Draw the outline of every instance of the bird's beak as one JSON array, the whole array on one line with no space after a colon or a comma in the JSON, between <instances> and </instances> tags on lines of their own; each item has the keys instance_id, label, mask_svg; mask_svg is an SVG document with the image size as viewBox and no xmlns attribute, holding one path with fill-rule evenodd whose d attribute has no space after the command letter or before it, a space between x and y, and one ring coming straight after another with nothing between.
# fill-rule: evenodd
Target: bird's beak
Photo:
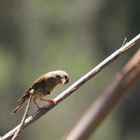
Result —
<instances>
[{"instance_id":1,"label":"bird's beak","mask_svg":"<svg viewBox=\"0 0 140 140\"><path fill-rule=\"evenodd\" d=\"M69 79L67 78L63 78L62 80L62 84L67 84L69 81Z\"/></svg>"}]
</instances>

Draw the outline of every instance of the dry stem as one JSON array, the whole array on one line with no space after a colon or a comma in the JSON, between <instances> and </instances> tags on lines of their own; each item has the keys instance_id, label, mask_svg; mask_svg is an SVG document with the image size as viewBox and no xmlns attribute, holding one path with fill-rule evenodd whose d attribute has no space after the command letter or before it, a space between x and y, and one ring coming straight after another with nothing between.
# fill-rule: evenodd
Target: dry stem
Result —
<instances>
[{"instance_id":1,"label":"dry stem","mask_svg":"<svg viewBox=\"0 0 140 140\"><path fill-rule=\"evenodd\" d=\"M31 103L32 95L31 93L30 96L28 100L27 105L25 109L25 111L23 115L23 117L20 124L19 125L18 129L16 131L11 140L15 140L19 135L23 128L24 123L26 118L28 114L27 114Z\"/></svg>"},{"instance_id":2,"label":"dry stem","mask_svg":"<svg viewBox=\"0 0 140 140\"><path fill-rule=\"evenodd\" d=\"M129 89L133 83L138 79L136 78L140 78L140 48L139 50L135 55L127 64L120 73L118 73L114 79L104 92L101 95L93 104L83 116L80 120L71 131L66 138L66 140L86 140L95 132L96 128L100 125L103 120L114 107L119 103L122 98L126 93L125 91Z\"/></svg>"},{"instance_id":3,"label":"dry stem","mask_svg":"<svg viewBox=\"0 0 140 140\"><path fill-rule=\"evenodd\" d=\"M133 46L134 46L134 44L138 42L140 39L140 34L137 35L137 36L132 39L132 40L127 43L122 47L120 48L108 57L98 65L82 77L73 84L67 89L55 98L53 99L57 104L61 102L63 100L68 96L71 94L89 80L99 72L106 66L118 57L123 53ZM49 111L54 107L57 105L55 105L50 103L44 107L45 108L40 111L35 112L34 114L26 119L24 124L23 127L24 128L31 124L37 120L42 116ZM8 138L12 137L17 130L19 126L19 125L17 126L2 137L0 140L6 140Z\"/></svg>"}]
</instances>

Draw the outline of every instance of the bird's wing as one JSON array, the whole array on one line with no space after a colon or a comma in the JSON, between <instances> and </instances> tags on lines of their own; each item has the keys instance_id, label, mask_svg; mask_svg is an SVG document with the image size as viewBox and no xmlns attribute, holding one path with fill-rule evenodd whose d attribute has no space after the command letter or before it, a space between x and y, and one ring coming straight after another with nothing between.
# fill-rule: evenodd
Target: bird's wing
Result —
<instances>
[{"instance_id":1,"label":"bird's wing","mask_svg":"<svg viewBox=\"0 0 140 140\"><path fill-rule=\"evenodd\" d=\"M47 79L47 76L43 75L41 76L37 79L36 79L32 85L31 85L29 89L32 90L30 89L34 89L34 90L38 88L43 86L45 83ZM28 91L29 91L29 90L28 89Z\"/></svg>"},{"instance_id":2,"label":"bird's wing","mask_svg":"<svg viewBox=\"0 0 140 140\"><path fill-rule=\"evenodd\" d=\"M37 79L34 81L34 82L29 88L25 94L22 94L24 95L20 97L18 101L19 102L20 102L26 98L29 98L29 95L35 91L37 89L43 86L44 86L45 82L47 78L47 77L43 75L41 76Z\"/></svg>"}]
</instances>

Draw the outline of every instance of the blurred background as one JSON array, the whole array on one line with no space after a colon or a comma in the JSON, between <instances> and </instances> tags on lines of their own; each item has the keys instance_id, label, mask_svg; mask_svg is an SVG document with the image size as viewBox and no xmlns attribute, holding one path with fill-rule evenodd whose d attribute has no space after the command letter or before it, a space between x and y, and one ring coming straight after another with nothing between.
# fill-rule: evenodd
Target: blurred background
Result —
<instances>
[{"instance_id":1,"label":"blurred background","mask_svg":"<svg viewBox=\"0 0 140 140\"><path fill-rule=\"evenodd\" d=\"M68 85L64 86L58 86L49 98L53 98L100 62L114 51L121 46L125 37L129 40L139 33L140 25L140 0L110 0L106 1L102 0L69 0L61 0L57 1L51 0L43 1L45 0L0 0L0 111L0 135L4 134L17 125L21 119L23 111L20 112L15 115L11 115L10 113L17 103L18 98L25 92L33 81L39 76L49 71L61 69L67 71L70 76L70 81ZM91 80L83 86L71 96L35 123L25 129L19 139L42 140L46 139L53 140L60 140L65 136L88 108L96 99L110 82L117 72L119 72L124 65L140 46L137 45L106 68L93 79ZM95 134L91 139L98 140L138 140L140 137L139 129L140 131L140 89L139 87L140 81L137 81L124 99L122 103L110 114L97 130ZM30 114L36 111L36 108L33 104L30 110Z\"/></svg>"}]
</instances>

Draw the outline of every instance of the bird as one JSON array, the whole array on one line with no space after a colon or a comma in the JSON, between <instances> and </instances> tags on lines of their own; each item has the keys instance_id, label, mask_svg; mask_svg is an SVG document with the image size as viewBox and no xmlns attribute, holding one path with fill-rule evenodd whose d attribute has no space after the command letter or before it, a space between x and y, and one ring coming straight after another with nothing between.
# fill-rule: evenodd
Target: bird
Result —
<instances>
[{"instance_id":1,"label":"bird","mask_svg":"<svg viewBox=\"0 0 140 140\"><path fill-rule=\"evenodd\" d=\"M29 88L26 93L21 96L18 101L18 104L15 109L12 110L11 114L14 114L20 110L25 104L28 99L29 99L30 95L32 96L33 101L37 107L39 110L40 108L36 101L36 100L40 99L39 100L51 102L55 104L53 100L48 100L44 98L45 96L50 95L52 91L58 84L62 84L64 85L68 83L69 81L69 77L67 73L68 72L66 72L62 70L55 70L57 71L52 71L44 74L35 80L31 86Z\"/></svg>"}]
</instances>

